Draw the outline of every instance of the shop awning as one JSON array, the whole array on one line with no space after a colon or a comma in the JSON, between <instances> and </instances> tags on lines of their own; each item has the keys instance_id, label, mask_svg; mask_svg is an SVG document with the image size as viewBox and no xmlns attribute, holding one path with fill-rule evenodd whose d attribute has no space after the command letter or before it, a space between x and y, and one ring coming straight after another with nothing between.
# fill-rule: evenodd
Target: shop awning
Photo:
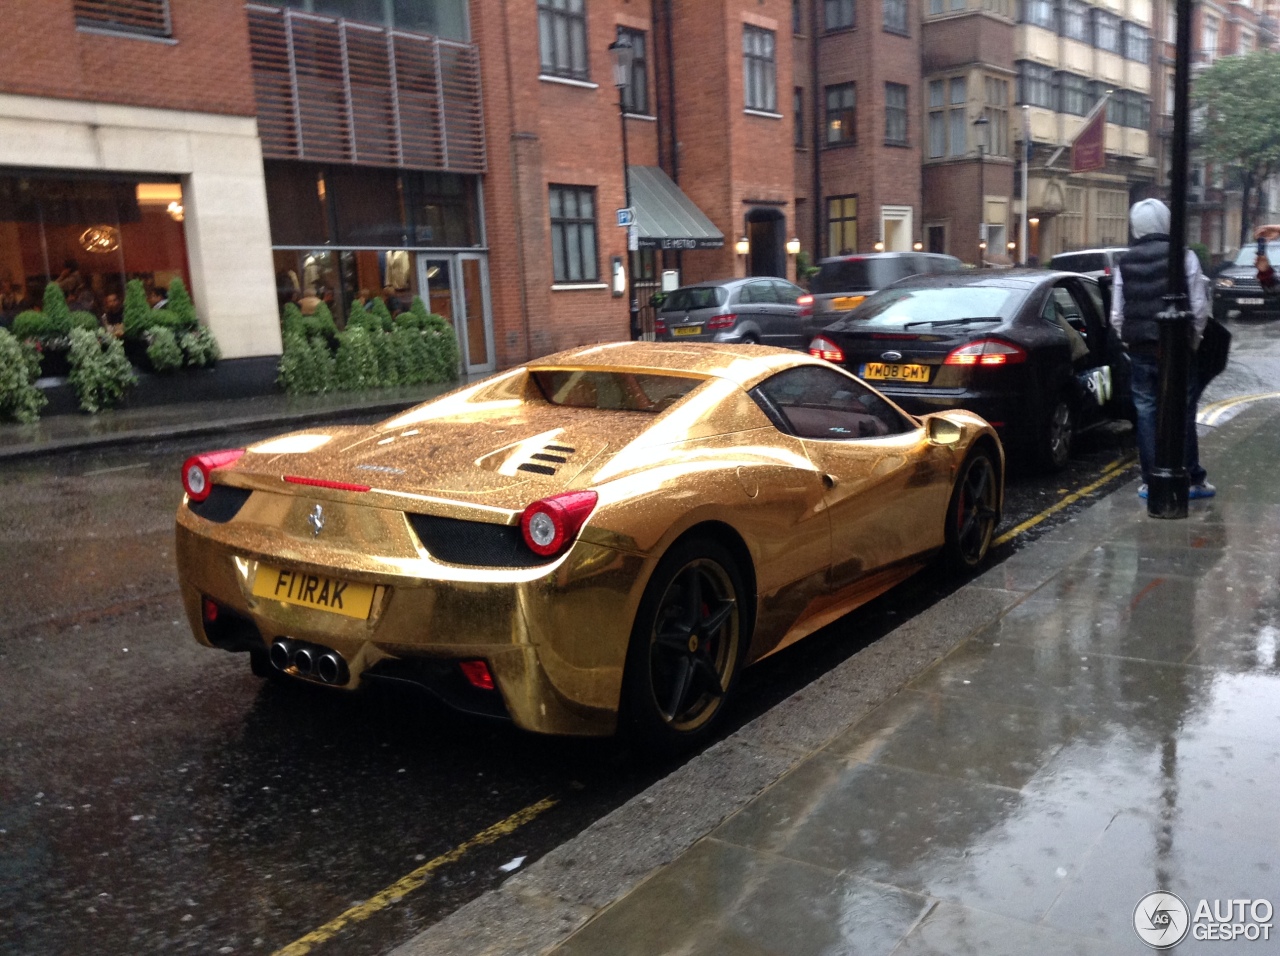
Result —
<instances>
[{"instance_id":1,"label":"shop awning","mask_svg":"<svg viewBox=\"0 0 1280 956\"><path fill-rule=\"evenodd\" d=\"M640 248L679 250L718 248L724 246L724 236L707 217L660 167L630 166L627 171Z\"/></svg>"}]
</instances>

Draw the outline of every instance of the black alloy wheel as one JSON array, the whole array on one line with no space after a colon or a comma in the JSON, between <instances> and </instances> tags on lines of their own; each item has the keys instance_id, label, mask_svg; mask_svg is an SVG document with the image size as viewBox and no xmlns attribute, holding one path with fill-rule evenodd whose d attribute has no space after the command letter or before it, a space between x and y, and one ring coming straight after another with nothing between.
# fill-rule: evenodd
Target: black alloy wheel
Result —
<instances>
[{"instance_id":1,"label":"black alloy wheel","mask_svg":"<svg viewBox=\"0 0 1280 956\"><path fill-rule=\"evenodd\" d=\"M745 586L733 557L715 541L694 539L677 543L660 563L646 589L632 634L624 680L624 713L630 728L644 746L663 752L679 751L694 746L707 737L735 683L747 645L744 606Z\"/></svg>"},{"instance_id":2,"label":"black alloy wheel","mask_svg":"<svg viewBox=\"0 0 1280 956\"><path fill-rule=\"evenodd\" d=\"M945 552L948 564L958 570L970 570L979 566L987 556L1000 516L998 508L999 495L997 471L990 452L984 448L977 448L970 453L960 469L947 512L945 535Z\"/></svg>"},{"instance_id":3,"label":"black alloy wheel","mask_svg":"<svg viewBox=\"0 0 1280 956\"><path fill-rule=\"evenodd\" d=\"M751 345L758 345L759 341L753 333L746 333L740 341L740 344Z\"/></svg>"},{"instance_id":4,"label":"black alloy wheel","mask_svg":"<svg viewBox=\"0 0 1280 956\"><path fill-rule=\"evenodd\" d=\"M1043 425L1039 453L1040 462L1045 471L1056 472L1066 467L1070 458L1075 429L1075 413L1066 396L1057 396Z\"/></svg>"}]
</instances>

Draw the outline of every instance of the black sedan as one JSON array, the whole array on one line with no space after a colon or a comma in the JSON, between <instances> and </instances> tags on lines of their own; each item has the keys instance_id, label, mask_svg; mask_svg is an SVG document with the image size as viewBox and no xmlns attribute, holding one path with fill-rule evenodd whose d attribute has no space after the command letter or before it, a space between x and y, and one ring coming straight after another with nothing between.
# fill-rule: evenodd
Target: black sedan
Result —
<instances>
[{"instance_id":1,"label":"black sedan","mask_svg":"<svg viewBox=\"0 0 1280 956\"><path fill-rule=\"evenodd\" d=\"M1075 432L1105 420L1131 416L1128 363L1117 335L1106 320L1102 294L1095 280L1072 273L1017 270L996 273L988 271L908 278L876 294L843 319L826 327L810 345L810 352L842 366L871 383L906 410L918 414L962 406L981 415L995 427L1008 448L1053 471L1066 465Z\"/></svg>"}]
</instances>

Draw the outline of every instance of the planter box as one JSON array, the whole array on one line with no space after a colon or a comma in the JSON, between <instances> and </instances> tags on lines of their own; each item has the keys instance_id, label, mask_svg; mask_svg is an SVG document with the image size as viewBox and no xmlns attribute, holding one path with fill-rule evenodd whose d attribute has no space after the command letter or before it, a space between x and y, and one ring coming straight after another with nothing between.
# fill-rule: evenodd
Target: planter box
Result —
<instances>
[{"instance_id":1,"label":"planter box","mask_svg":"<svg viewBox=\"0 0 1280 956\"><path fill-rule=\"evenodd\" d=\"M54 378L66 378L70 371L68 350L58 349L60 350L49 350L42 353L40 371L41 377Z\"/></svg>"}]
</instances>

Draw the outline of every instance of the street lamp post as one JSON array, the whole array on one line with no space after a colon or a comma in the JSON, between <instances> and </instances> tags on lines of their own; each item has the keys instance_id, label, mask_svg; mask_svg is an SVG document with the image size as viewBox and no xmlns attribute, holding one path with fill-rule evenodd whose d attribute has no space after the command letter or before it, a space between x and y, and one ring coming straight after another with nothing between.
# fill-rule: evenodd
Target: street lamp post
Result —
<instances>
[{"instance_id":1,"label":"street lamp post","mask_svg":"<svg viewBox=\"0 0 1280 956\"><path fill-rule=\"evenodd\" d=\"M979 188L979 267L985 267L985 252L987 244L987 235L985 197L985 154L987 143L987 132L989 121L984 113L973 121L978 134L979 174L980 181Z\"/></svg>"},{"instance_id":2,"label":"street lamp post","mask_svg":"<svg viewBox=\"0 0 1280 956\"><path fill-rule=\"evenodd\" d=\"M625 95L631 80L634 51L630 42L624 34L619 36L608 48L613 60L615 85L617 89L622 141L623 176L625 204L628 209L632 209L632 198L628 170L628 148ZM639 318L639 305L633 276L630 238L634 225L627 227L627 275L629 310L629 330L632 341L641 338Z\"/></svg>"},{"instance_id":3,"label":"street lamp post","mask_svg":"<svg viewBox=\"0 0 1280 956\"><path fill-rule=\"evenodd\" d=\"M1148 489L1148 515L1159 518L1187 518L1190 479L1184 462L1187 426L1191 319L1185 269L1185 239L1192 0L1177 0L1174 117L1171 147L1170 196L1171 217L1166 308L1159 316L1157 408L1155 456Z\"/></svg>"}]
</instances>

